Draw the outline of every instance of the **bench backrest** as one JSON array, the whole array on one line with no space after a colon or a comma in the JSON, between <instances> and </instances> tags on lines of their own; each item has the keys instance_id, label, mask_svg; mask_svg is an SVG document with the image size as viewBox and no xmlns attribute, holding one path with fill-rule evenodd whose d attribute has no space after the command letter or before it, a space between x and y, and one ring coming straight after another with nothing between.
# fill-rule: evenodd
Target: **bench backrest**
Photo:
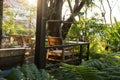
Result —
<instances>
[{"instance_id":1,"label":"bench backrest","mask_svg":"<svg viewBox=\"0 0 120 80\"><path fill-rule=\"evenodd\" d=\"M33 42L31 38L33 37L30 35L10 35L10 42L12 45L14 41L17 41L18 45L22 46L20 47L25 47L26 44L29 44L27 45L31 47L32 45L33 47Z\"/></svg>"},{"instance_id":2,"label":"bench backrest","mask_svg":"<svg viewBox=\"0 0 120 80\"><path fill-rule=\"evenodd\" d=\"M61 37L56 37L48 36L48 42L49 46L62 45L63 44L62 39Z\"/></svg>"},{"instance_id":3,"label":"bench backrest","mask_svg":"<svg viewBox=\"0 0 120 80\"><path fill-rule=\"evenodd\" d=\"M24 62L25 52L25 48L6 48L4 49L0 49L0 69L3 69L1 70L6 69L7 69L18 66L18 65L22 65Z\"/></svg>"}]
</instances>

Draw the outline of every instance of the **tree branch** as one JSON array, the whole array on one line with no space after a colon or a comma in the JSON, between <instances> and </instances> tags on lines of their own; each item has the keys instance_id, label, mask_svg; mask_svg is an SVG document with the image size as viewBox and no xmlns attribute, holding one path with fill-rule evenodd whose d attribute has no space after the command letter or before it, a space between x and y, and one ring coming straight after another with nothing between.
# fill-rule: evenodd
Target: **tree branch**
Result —
<instances>
[{"instance_id":1,"label":"tree branch","mask_svg":"<svg viewBox=\"0 0 120 80\"><path fill-rule=\"evenodd\" d=\"M70 17L65 21L69 22L73 22L74 21L73 14L75 14L79 12L83 7L86 1L87 0L82 0L79 6L78 4L78 7L74 7L73 13L70 15ZM62 36L64 40L69 30L69 28L70 28L72 23L67 24L69 23L64 23L64 25L62 27ZM77 4L76 3L76 5L77 5Z\"/></svg>"}]
</instances>

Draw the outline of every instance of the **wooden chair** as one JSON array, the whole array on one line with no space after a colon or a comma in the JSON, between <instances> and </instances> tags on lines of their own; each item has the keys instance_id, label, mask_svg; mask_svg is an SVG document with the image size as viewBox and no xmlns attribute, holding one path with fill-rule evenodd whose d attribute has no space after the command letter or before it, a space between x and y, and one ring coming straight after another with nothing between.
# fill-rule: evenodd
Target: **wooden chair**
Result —
<instances>
[{"instance_id":1,"label":"wooden chair","mask_svg":"<svg viewBox=\"0 0 120 80\"><path fill-rule=\"evenodd\" d=\"M55 48L53 49L49 49L47 52L47 60L58 61L59 62L63 62L67 60L73 59L74 58L73 49L69 48L65 49L67 48L60 48L62 49ZM51 46L59 45L63 45L63 41L62 38L58 37L54 37L48 36L48 45Z\"/></svg>"}]
</instances>

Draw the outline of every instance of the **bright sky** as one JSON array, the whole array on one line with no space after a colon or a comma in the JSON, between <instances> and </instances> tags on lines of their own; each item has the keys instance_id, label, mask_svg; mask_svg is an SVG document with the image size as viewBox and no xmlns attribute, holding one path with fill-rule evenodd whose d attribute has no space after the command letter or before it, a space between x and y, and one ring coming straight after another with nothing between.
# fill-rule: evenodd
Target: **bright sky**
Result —
<instances>
[{"instance_id":1,"label":"bright sky","mask_svg":"<svg viewBox=\"0 0 120 80\"><path fill-rule=\"evenodd\" d=\"M28 0L28 3L31 5L36 5L37 1L38 0Z\"/></svg>"},{"instance_id":2,"label":"bright sky","mask_svg":"<svg viewBox=\"0 0 120 80\"><path fill-rule=\"evenodd\" d=\"M120 20L120 3L119 5L120 1L120 0L110 0L110 4L112 8L112 13L113 23L114 21L114 17L116 17L119 22ZM108 24L110 21L110 12L107 1L106 0L102 0L105 1L103 3L105 8L106 14L105 16ZM95 13L93 12L101 13L99 9L97 8L93 8L95 9L89 12L90 15L88 15L89 17L93 15ZM96 0L96 4L100 5L99 1L97 0Z\"/></svg>"},{"instance_id":3,"label":"bright sky","mask_svg":"<svg viewBox=\"0 0 120 80\"><path fill-rule=\"evenodd\" d=\"M119 5L120 1L120 0L110 0L110 4L112 7L113 12L112 10L112 15L113 19L115 16L119 22L120 20L120 3ZM108 4L106 0L102 0L105 2L103 2L106 12L106 17L105 15L107 22L108 24L110 21L109 16L109 12L110 14ZM68 8L68 3L66 2L64 6L63 4L63 9L64 7L62 15L64 15L62 16L66 15L65 18L69 17L70 13L69 9ZM90 10L88 14L89 14L88 17L89 17L93 16L95 12L101 13L99 9L97 8L93 8L95 9ZM36 5L37 1L38 0L28 0L29 4L32 5ZM95 0L97 5L100 5L99 0Z\"/></svg>"},{"instance_id":4,"label":"bright sky","mask_svg":"<svg viewBox=\"0 0 120 80\"><path fill-rule=\"evenodd\" d=\"M114 23L114 17L116 17L119 22L120 20L120 3L119 5L120 1L120 0L108 0L110 1L110 5L111 5L113 12L112 10L112 15L113 21ZM110 21L110 13L108 5L107 0L103 0L104 8L105 6L106 15L105 16L108 24ZM88 11L88 16L87 14L88 18L93 16L95 12L100 14L101 16L101 12L99 8L98 10L97 6L96 8L91 8L93 9ZM63 4L63 9L64 7L63 12L63 16L66 14L65 18L69 17L70 12L68 8L68 3L66 2L64 6ZM99 0L95 0L96 2L95 3L100 6L100 4ZM66 9L66 7L67 7L67 8Z\"/></svg>"}]
</instances>

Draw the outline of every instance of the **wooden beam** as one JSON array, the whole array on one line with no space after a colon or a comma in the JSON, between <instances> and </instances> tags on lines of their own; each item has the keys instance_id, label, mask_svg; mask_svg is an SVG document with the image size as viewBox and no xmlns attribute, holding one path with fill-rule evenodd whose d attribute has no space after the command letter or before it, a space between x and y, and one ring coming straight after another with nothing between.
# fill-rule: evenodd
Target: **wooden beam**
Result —
<instances>
[{"instance_id":1,"label":"wooden beam","mask_svg":"<svg viewBox=\"0 0 120 80\"><path fill-rule=\"evenodd\" d=\"M2 40L2 24L3 12L3 0L0 0L0 49L2 45L1 46Z\"/></svg>"},{"instance_id":2,"label":"wooden beam","mask_svg":"<svg viewBox=\"0 0 120 80\"><path fill-rule=\"evenodd\" d=\"M68 22L61 20L47 20L47 22L51 22L62 23L74 23L72 22Z\"/></svg>"},{"instance_id":3,"label":"wooden beam","mask_svg":"<svg viewBox=\"0 0 120 80\"><path fill-rule=\"evenodd\" d=\"M46 29L45 30L46 25L45 12L45 4L46 0L38 0L37 5L37 17L36 32L36 39L35 54L35 58L34 62L35 60L35 65L36 65L38 69L42 69L45 68L46 64L46 54L45 43Z\"/></svg>"}]
</instances>

